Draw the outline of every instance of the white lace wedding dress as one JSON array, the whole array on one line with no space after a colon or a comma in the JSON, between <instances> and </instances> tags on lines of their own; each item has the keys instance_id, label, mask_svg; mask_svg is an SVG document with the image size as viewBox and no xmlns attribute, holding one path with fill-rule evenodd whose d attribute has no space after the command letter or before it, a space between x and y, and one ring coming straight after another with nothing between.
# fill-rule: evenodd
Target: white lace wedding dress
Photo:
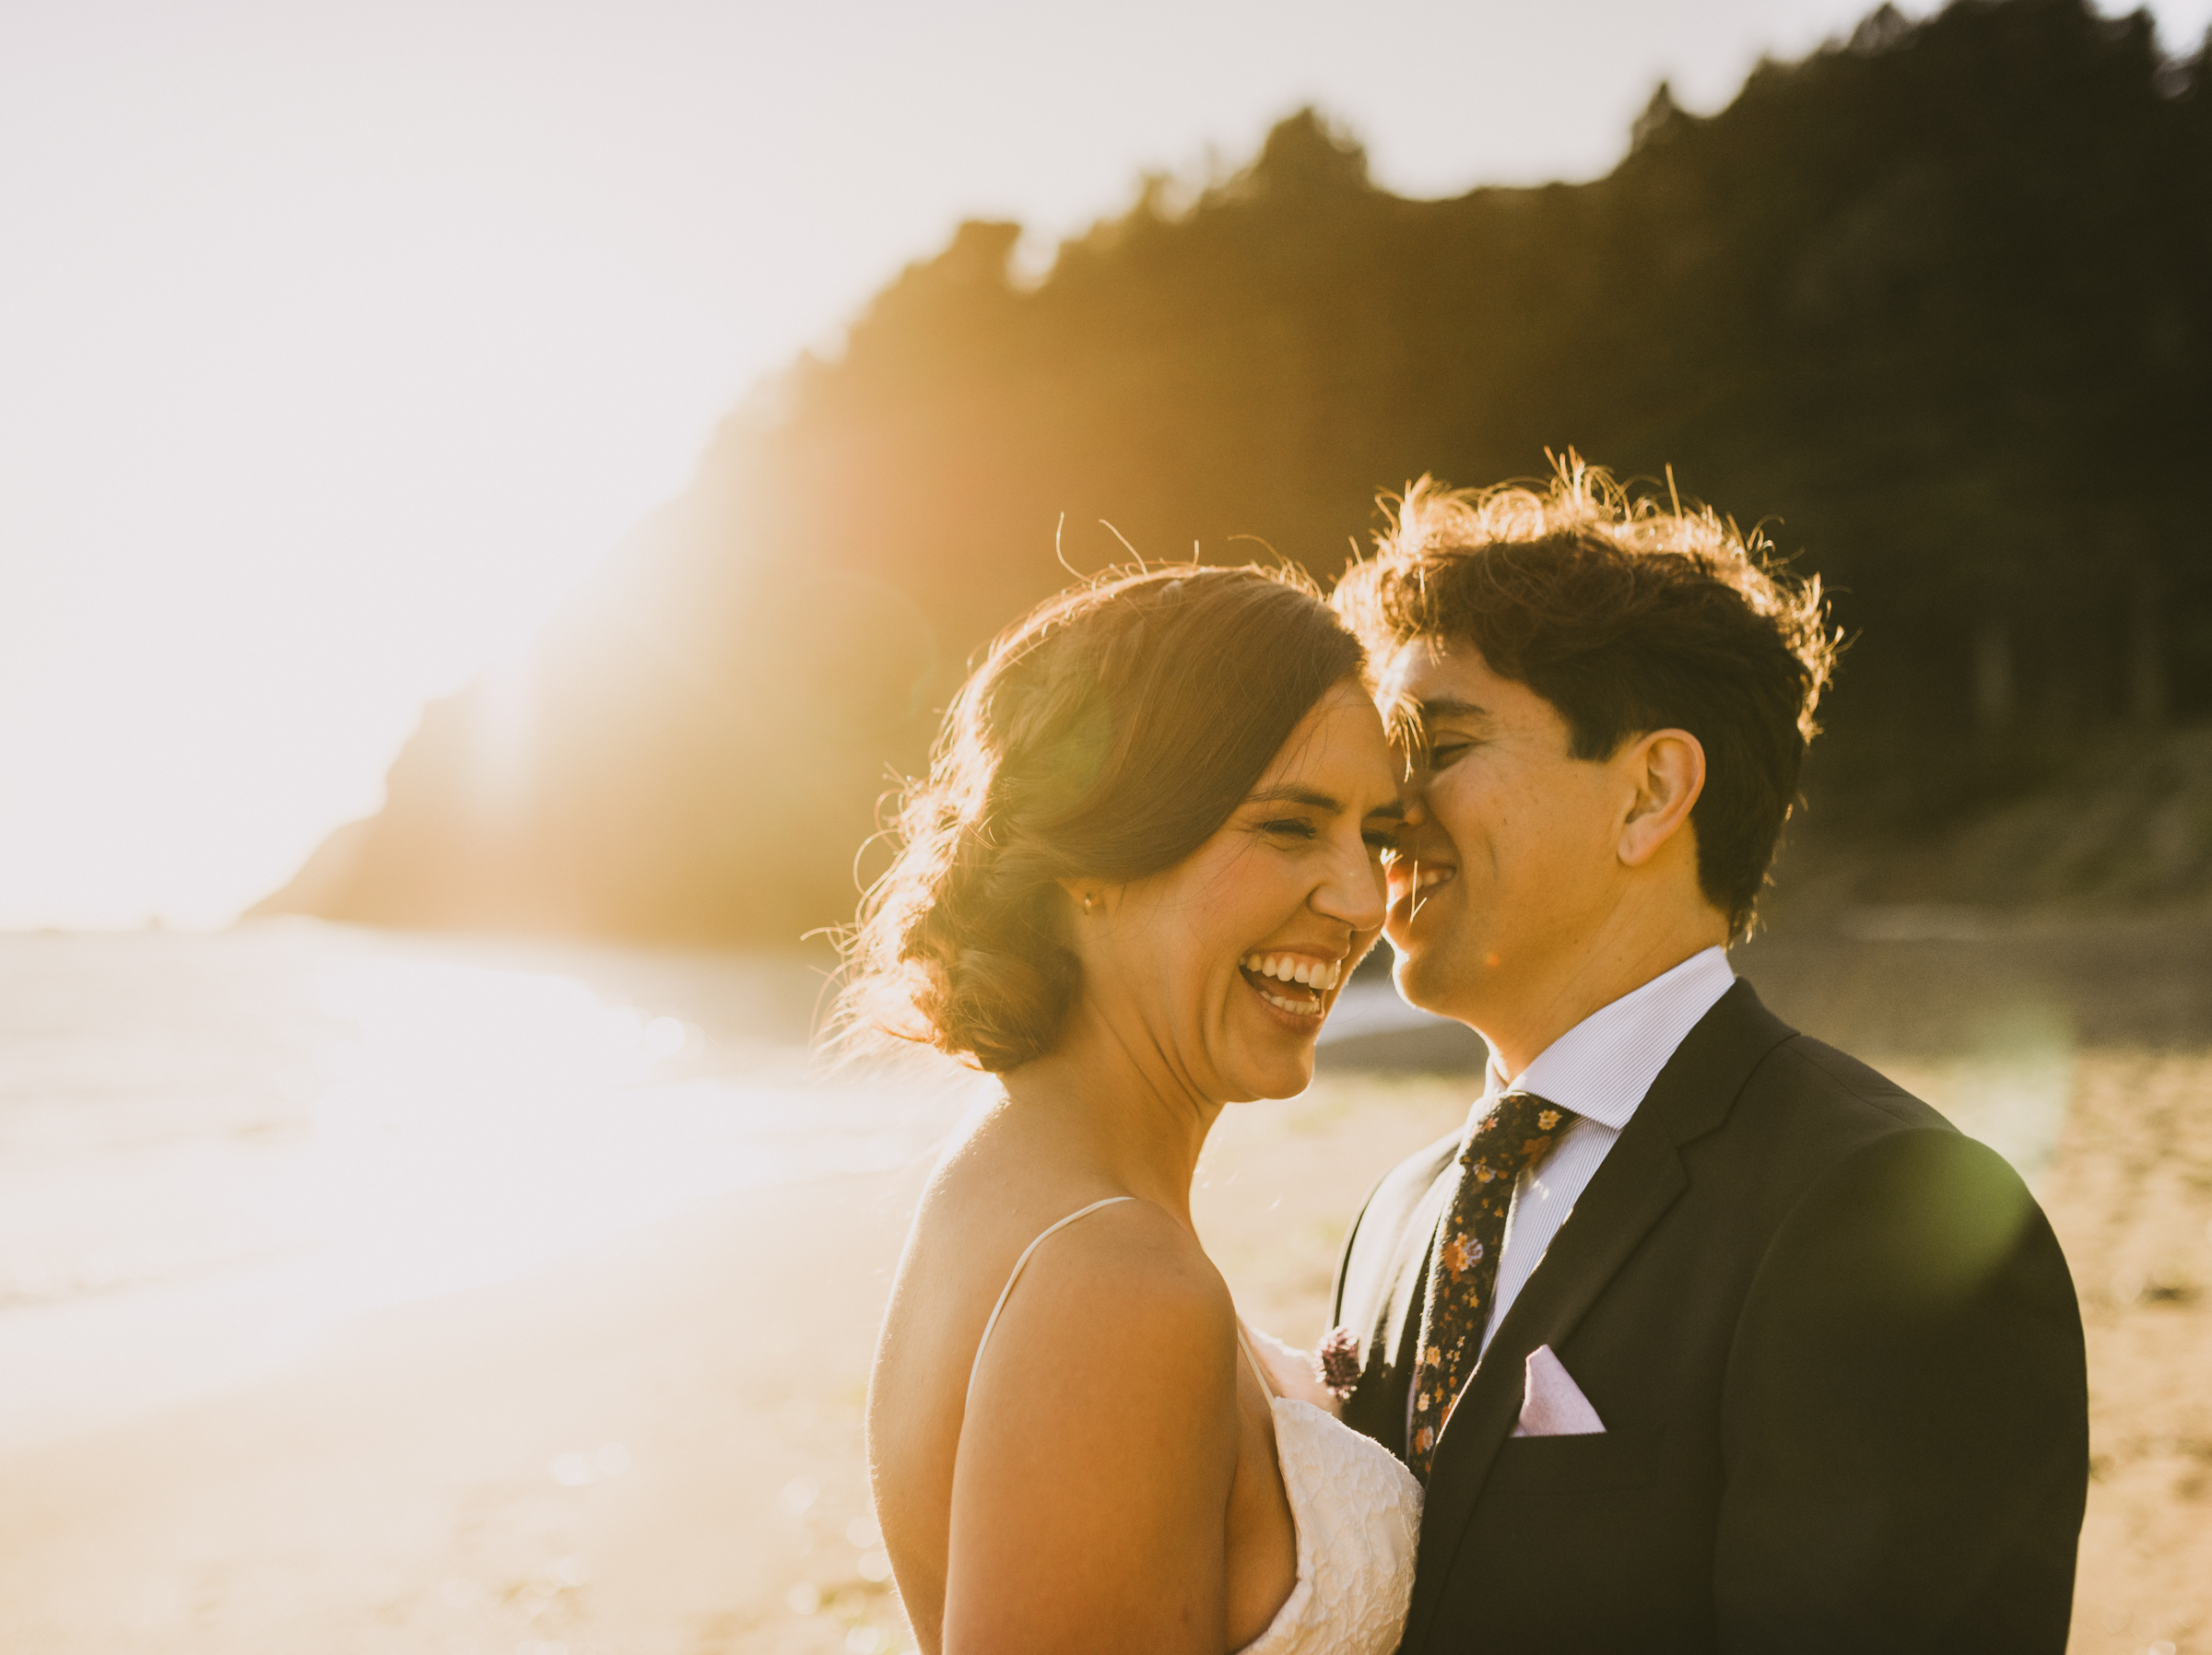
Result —
<instances>
[{"instance_id":1,"label":"white lace wedding dress","mask_svg":"<svg viewBox=\"0 0 2212 1655\"><path fill-rule=\"evenodd\" d=\"M1310 1403L1276 1394L1248 1347L1244 1353L1270 1397L1278 1461L1297 1534L1297 1583L1265 1632L1235 1655L1390 1655L1399 1643L1410 1601L1422 1498L1422 1488L1403 1463L1382 1447ZM1049 1227L1023 1250L999 1297L976 1351L975 1367L1011 1291L1036 1248L1061 1228L1126 1196L1094 1203Z\"/></svg>"}]
</instances>

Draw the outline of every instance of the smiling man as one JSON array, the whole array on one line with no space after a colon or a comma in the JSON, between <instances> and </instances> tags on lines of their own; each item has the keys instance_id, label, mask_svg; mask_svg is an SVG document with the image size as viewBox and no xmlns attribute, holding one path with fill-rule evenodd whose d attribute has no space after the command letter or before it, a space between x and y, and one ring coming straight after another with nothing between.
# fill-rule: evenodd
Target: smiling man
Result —
<instances>
[{"instance_id":1,"label":"smiling man","mask_svg":"<svg viewBox=\"0 0 2212 1655\"><path fill-rule=\"evenodd\" d=\"M1480 1031L1493 1061L1465 1129L1400 1164L1370 1196L1339 1263L1335 1318L1362 1356L1344 1417L1402 1454L1428 1488L1406 1652L2063 1650L2087 1477L2086 1383L2078 1306L2052 1230L2011 1168L1877 1073L1778 1022L1730 968L1791 804L1833 653L1818 587L1782 581L1712 511L1660 511L1576 464L1547 491L1410 489L1376 556L1347 575L1335 603L1365 638L1406 760L1406 816L1392 864L1388 928L1406 998Z\"/></svg>"}]
</instances>

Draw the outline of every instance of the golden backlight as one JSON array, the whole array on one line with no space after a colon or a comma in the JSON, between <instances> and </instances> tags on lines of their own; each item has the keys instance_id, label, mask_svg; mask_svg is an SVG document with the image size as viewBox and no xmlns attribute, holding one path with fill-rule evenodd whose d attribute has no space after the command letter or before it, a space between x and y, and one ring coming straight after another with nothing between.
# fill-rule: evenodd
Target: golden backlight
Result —
<instances>
[{"instance_id":1,"label":"golden backlight","mask_svg":"<svg viewBox=\"0 0 2212 1655\"><path fill-rule=\"evenodd\" d=\"M823 345L900 264L935 251L963 216L1019 217L1047 259L1054 239L1121 206L1143 167L1203 171L1303 100L1316 99L1368 141L1380 182L1418 192L1602 172L1660 75L1694 107L1724 102L1759 51L1799 52L1856 18L1858 0L1488 8L1139 5L1135 10L709 6L693 3L285 6L258 0L13 6L0 19L0 925L218 923L277 886L332 826L376 808L382 771L429 699L520 647L562 593L649 508L677 491L715 421L806 343Z\"/></svg>"},{"instance_id":2,"label":"golden backlight","mask_svg":"<svg viewBox=\"0 0 2212 1655\"><path fill-rule=\"evenodd\" d=\"M101 984L120 1027L99 1061L70 1060L41 1083L31 1039L11 1021L6 1041L29 1060L0 1109L0 1453L274 1370L365 1312L490 1283L663 1221L728 1191L910 1164L948 1120L943 1104L861 1074L821 1078L806 1048L806 1011L820 983L810 962L631 961L591 950L494 950L282 925L221 937L15 938L0 954L0 975L20 998L34 979L72 1001ZM190 964L194 1004L175 1004L175 967Z\"/></svg>"}]
</instances>

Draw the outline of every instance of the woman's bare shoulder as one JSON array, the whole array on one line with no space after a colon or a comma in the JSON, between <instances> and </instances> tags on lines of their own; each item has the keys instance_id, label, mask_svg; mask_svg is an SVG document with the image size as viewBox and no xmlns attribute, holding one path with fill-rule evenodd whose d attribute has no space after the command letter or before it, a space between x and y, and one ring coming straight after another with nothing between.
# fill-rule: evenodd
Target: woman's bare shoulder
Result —
<instances>
[{"instance_id":1,"label":"woman's bare shoulder","mask_svg":"<svg viewBox=\"0 0 2212 1655\"><path fill-rule=\"evenodd\" d=\"M1218 1390L1234 1371L1236 1317L1229 1288L1192 1233L1171 1214L1147 1202L1133 1199L1100 1207L1047 1238L1032 1255L1001 1312L978 1384L995 1369L1074 1401L1103 1388L1119 1388L1135 1402L1150 1392L1186 1399Z\"/></svg>"},{"instance_id":2,"label":"woman's bare shoulder","mask_svg":"<svg viewBox=\"0 0 2212 1655\"><path fill-rule=\"evenodd\" d=\"M950 1549L945 1602L946 1648L1096 1647L1104 1628L1117 1648L1224 1648L1222 1546L1241 1448L1233 1315L1226 1288L1187 1230L1161 1208L1133 1200L1101 1209L1049 1238L1024 1271L986 1347L964 1411L948 1524L960 1542Z\"/></svg>"}]
</instances>

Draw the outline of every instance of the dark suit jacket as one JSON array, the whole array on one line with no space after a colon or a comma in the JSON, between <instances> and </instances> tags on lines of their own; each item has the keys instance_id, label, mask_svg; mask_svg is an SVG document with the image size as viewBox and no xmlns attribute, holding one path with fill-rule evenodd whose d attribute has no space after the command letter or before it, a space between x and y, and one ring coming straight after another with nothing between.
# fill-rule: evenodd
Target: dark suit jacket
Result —
<instances>
[{"instance_id":1,"label":"dark suit jacket","mask_svg":"<svg viewBox=\"0 0 2212 1655\"><path fill-rule=\"evenodd\" d=\"M1429 1487L1405 1650L1518 1655L1618 1651L2059 1651L2065 1647L2087 1478L2087 1395L2081 1321L2067 1267L2044 1216L2007 1164L1869 1068L1782 1025L1740 980L1696 1027L1658 1077L1500 1325L1439 1443ZM1370 1196L1339 1263L1334 1319L1368 1337L1365 1368L1344 1417L1400 1453L1430 1249L1449 1184L1456 1134L1402 1162ZM1548 1343L1606 1424L1603 1436L1513 1438L1527 1353Z\"/></svg>"}]
</instances>

